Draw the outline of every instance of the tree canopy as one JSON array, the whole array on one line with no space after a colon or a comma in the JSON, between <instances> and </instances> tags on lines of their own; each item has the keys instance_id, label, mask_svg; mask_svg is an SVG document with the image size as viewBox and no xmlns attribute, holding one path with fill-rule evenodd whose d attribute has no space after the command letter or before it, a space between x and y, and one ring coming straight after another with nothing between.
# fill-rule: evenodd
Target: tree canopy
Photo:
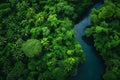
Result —
<instances>
[{"instance_id":1,"label":"tree canopy","mask_svg":"<svg viewBox=\"0 0 120 80\"><path fill-rule=\"evenodd\" d=\"M1 0L0 3L0 75L0 80L53 80L66 80L68 76L71 76L71 73L76 69L77 69L79 63L82 63L85 59L82 49L81 45L74 39L74 34L73 27L78 16L82 16L82 12L83 13L93 4L92 0L81 0L83 1L75 0L69 0L71 1L65 0ZM75 8L80 7L79 11Z\"/></svg>"},{"instance_id":2,"label":"tree canopy","mask_svg":"<svg viewBox=\"0 0 120 80\"><path fill-rule=\"evenodd\" d=\"M120 2L117 0L104 0L104 4L100 10L93 9L92 12L91 17L92 25L91 27L86 29L86 36L93 36L94 38L94 45L96 48L101 54L100 54L104 60L106 65L106 71L104 75L103 74L103 79L106 80L118 80L120 79L119 74L120 76L120 26L119 28L120 22L120 16L117 15L120 15L119 13L120 5L119 7Z\"/></svg>"}]
</instances>

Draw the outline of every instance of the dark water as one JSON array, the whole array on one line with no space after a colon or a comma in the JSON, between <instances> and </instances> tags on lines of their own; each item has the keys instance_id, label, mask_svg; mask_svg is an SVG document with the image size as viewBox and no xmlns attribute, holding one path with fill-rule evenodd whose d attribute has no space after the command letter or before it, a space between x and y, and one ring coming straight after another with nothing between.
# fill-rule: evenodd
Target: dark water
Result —
<instances>
[{"instance_id":1,"label":"dark water","mask_svg":"<svg viewBox=\"0 0 120 80\"><path fill-rule=\"evenodd\" d=\"M82 38L83 35L84 37L85 33L85 28L90 25L91 25L90 15L91 11L91 9L88 13L88 15L82 20L77 24L74 26L75 33L75 37L77 40L81 45L83 49L86 59L86 60L83 64L79 66L77 75L69 79L70 80L102 80L102 75L104 72L105 66L102 60L99 56L96 55L100 53L98 53L94 50L93 46L88 45ZM98 9L100 8L102 4L101 3L97 3L93 8L97 8Z\"/></svg>"}]
</instances>

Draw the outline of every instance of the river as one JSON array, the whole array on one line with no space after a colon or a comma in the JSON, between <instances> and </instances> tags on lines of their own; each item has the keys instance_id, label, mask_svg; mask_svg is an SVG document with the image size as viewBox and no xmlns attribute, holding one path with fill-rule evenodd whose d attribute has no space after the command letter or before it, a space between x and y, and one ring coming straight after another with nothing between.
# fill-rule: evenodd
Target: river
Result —
<instances>
[{"instance_id":1,"label":"river","mask_svg":"<svg viewBox=\"0 0 120 80\"><path fill-rule=\"evenodd\" d=\"M79 65L77 75L73 77L72 77L68 80L102 80L102 76L104 72L105 68L104 62L102 60L98 55L100 53L96 52L96 51L93 46L87 44L82 38L85 34L85 28L90 25L91 25L90 15L92 8L100 9L98 8L100 8L102 4L100 3L98 3L94 5L90 10L89 12L88 10L88 13L79 23L74 26L75 33L75 37L77 40L81 45L83 49L84 54L86 58L86 60L83 64Z\"/></svg>"}]
</instances>

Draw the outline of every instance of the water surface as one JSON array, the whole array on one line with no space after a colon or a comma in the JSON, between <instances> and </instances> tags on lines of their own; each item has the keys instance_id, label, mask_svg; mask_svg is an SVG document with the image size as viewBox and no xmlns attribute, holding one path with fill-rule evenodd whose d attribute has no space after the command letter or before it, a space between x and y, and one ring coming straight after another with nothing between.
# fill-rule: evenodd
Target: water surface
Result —
<instances>
[{"instance_id":1,"label":"water surface","mask_svg":"<svg viewBox=\"0 0 120 80\"><path fill-rule=\"evenodd\" d=\"M89 11L87 16L85 16L85 18L79 22L79 23L74 26L75 33L75 37L77 40L81 45L83 49L85 57L86 57L86 60L83 64L79 65L78 71L77 75L69 79L70 80L102 80L101 77L104 72L105 66L102 60L97 54L100 54L98 53L97 53L93 46L87 44L82 38L85 34L85 28L90 25L91 25L90 15L91 11L91 10ZM101 7L101 3L97 3L93 8L95 8L99 9Z\"/></svg>"}]
</instances>

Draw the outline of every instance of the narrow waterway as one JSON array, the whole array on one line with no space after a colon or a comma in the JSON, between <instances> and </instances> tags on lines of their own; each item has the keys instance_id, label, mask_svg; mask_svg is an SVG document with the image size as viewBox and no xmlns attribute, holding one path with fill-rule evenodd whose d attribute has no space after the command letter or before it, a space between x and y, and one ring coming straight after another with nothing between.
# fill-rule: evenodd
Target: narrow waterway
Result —
<instances>
[{"instance_id":1,"label":"narrow waterway","mask_svg":"<svg viewBox=\"0 0 120 80\"><path fill-rule=\"evenodd\" d=\"M105 66L102 60L97 54L100 54L98 53L97 53L93 46L87 44L82 38L85 34L85 28L90 25L91 25L90 15L91 11L91 9L85 17L85 18L79 22L79 23L74 26L75 33L75 37L77 40L81 45L83 49L85 57L86 57L86 60L83 64L79 65L78 71L77 75L69 79L70 80L102 80L102 76L104 72ZM99 9L100 8L102 4L101 3L97 3L93 8Z\"/></svg>"}]
</instances>

